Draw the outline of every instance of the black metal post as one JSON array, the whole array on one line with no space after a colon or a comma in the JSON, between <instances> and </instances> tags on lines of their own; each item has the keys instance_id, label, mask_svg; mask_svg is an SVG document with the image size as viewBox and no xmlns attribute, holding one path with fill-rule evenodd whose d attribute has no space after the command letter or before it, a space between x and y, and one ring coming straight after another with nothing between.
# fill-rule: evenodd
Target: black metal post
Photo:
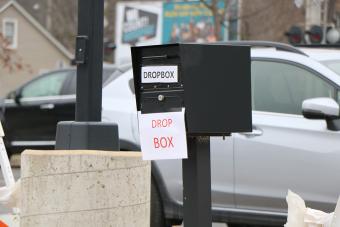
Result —
<instances>
[{"instance_id":1,"label":"black metal post","mask_svg":"<svg viewBox=\"0 0 340 227\"><path fill-rule=\"evenodd\" d=\"M184 227L212 227L211 202L211 175L210 152L210 137L206 136L196 137L188 137L187 139L188 147L188 159L184 159L182 162L183 174L183 185L184 189L183 191L184 213Z\"/></svg>"},{"instance_id":2,"label":"black metal post","mask_svg":"<svg viewBox=\"0 0 340 227\"><path fill-rule=\"evenodd\" d=\"M119 144L118 125L113 123L107 123L101 122L102 92L103 49L103 32L104 10L104 0L78 0L78 33L76 45L76 51L75 62L77 65L77 98L76 105L75 122L59 122L57 126L56 143L55 149L84 149L107 150L119 150Z\"/></svg>"},{"instance_id":3,"label":"black metal post","mask_svg":"<svg viewBox=\"0 0 340 227\"><path fill-rule=\"evenodd\" d=\"M103 32L104 10L104 0L78 0L78 38L81 37L84 39L83 45L77 44L77 48L76 53L84 52L84 64L77 64L77 92L76 115L76 121L101 121L102 88L102 78L103 56Z\"/></svg>"}]
</instances>

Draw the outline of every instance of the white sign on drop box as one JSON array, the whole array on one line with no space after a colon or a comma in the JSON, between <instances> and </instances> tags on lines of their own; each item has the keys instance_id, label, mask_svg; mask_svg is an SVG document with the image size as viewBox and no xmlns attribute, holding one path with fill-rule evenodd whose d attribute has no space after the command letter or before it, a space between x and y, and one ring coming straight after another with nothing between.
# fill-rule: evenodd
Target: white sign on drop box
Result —
<instances>
[{"instance_id":1,"label":"white sign on drop box","mask_svg":"<svg viewBox=\"0 0 340 227\"><path fill-rule=\"evenodd\" d=\"M141 82L144 83L177 83L178 81L178 66L174 66L168 65L166 66L146 66L142 67Z\"/></svg>"},{"instance_id":2,"label":"white sign on drop box","mask_svg":"<svg viewBox=\"0 0 340 227\"><path fill-rule=\"evenodd\" d=\"M143 160L177 159L183 159L187 158L187 146L185 125L184 114L184 109L180 112L171 112L157 113L143 114L139 111L138 113L140 137Z\"/></svg>"}]
</instances>

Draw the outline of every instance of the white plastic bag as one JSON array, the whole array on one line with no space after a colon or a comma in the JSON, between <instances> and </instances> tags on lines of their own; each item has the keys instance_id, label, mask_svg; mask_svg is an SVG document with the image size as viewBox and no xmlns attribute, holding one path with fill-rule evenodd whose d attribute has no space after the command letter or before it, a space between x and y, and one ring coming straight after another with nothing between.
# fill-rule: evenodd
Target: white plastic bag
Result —
<instances>
[{"instance_id":1,"label":"white plastic bag","mask_svg":"<svg viewBox=\"0 0 340 227\"><path fill-rule=\"evenodd\" d=\"M331 222L333 217L333 213L326 213L319 210L311 209L312 208L307 208L304 218L304 222L306 227L331 227Z\"/></svg>"},{"instance_id":2,"label":"white plastic bag","mask_svg":"<svg viewBox=\"0 0 340 227\"><path fill-rule=\"evenodd\" d=\"M306 207L303 199L298 195L289 190L286 198L288 205L288 215L287 222L284 227L340 227L340 197L339 199L334 213L326 213L322 211L309 208Z\"/></svg>"},{"instance_id":3,"label":"white plastic bag","mask_svg":"<svg viewBox=\"0 0 340 227\"><path fill-rule=\"evenodd\" d=\"M304 200L301 197L289 190L286 199L288 206L288 215L287 222L285 225L285 227L305 227L304 220L304 216L306 212L306 208Z\"/></svg>"}]
</instances>

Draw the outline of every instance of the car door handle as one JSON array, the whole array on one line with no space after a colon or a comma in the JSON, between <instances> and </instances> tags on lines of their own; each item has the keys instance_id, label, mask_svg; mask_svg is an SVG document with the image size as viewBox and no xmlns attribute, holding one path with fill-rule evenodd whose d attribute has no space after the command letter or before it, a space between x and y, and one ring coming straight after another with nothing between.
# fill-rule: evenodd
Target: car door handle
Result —
<instances>
[{"instance_id":1,"label":"car door handle","mask_svg":"<svg viewBox=\"0 0 340 227\"><path fill-rule=\"evenodd\" d=\"M260 129L256 127L253 127L253 128L252 132L248 132L242 133L240 134L243 135L247 137L252 137L259 136L263 135L263 131Z\"/></svg>"},{"instance_id":2,"label":"car door handle","mask_svg":"<svg viewBox=\"0 0 340 227\"><path fill-rule=\"evenodd\" d=\"M40 104L40 109L45 110L49 110L54 109L55 105L54 107L54 104L42 104L41 106Z\"/></svg>"}]
</instances>

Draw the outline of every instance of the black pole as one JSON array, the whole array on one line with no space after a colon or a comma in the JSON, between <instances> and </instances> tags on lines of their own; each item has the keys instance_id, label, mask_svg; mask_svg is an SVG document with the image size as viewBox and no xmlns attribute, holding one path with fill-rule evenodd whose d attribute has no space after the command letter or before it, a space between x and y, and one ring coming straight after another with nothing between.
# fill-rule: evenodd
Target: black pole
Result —
<instances>
[{"instance_id":1,"label":"black pole","mask_svg":"<svg viewBox=\"0 0 340 227\"><path fill-rule=\"evenodd\" d=\"M102 92L103 49L103 32L104 10L104 0L78 0L78 34L76 42L76 51L75 62L77 65L77 97L76 105L75 122L59 122L57 126L56 143L55 149L81 149L104 150L119 150L119 142L118 125L113 123L107 123L101 122Z\"/></svg>"},{"instance_id":2,"label":"black pole","mask_svg":"<svg viewBox=\"0 0 340 227\"><path fill-rule=\"evenodd\" d=\"M182 163L183 173L183 192L184 214L184 227L212 227L211 202L211 191L210 146L210 137L206 136L196 137L188 137L187 139L188 147L188 159L183 159Z\"/></svg>"},{"instance_id":3,"label":"black pole","mask_svg":"<svg viewBox=\"0 0 340 227\"><path fill-rule=\"evenodd\" d=\"M103 56L103 32L104 10L104 0L78 0L78 31L76 56L77 68L77 87L76 120L82 122L97 121L101 121L102 88L102 78ZM83 59L79 59L79 56L83 57Z\"/></svg>"}]
</instances>

